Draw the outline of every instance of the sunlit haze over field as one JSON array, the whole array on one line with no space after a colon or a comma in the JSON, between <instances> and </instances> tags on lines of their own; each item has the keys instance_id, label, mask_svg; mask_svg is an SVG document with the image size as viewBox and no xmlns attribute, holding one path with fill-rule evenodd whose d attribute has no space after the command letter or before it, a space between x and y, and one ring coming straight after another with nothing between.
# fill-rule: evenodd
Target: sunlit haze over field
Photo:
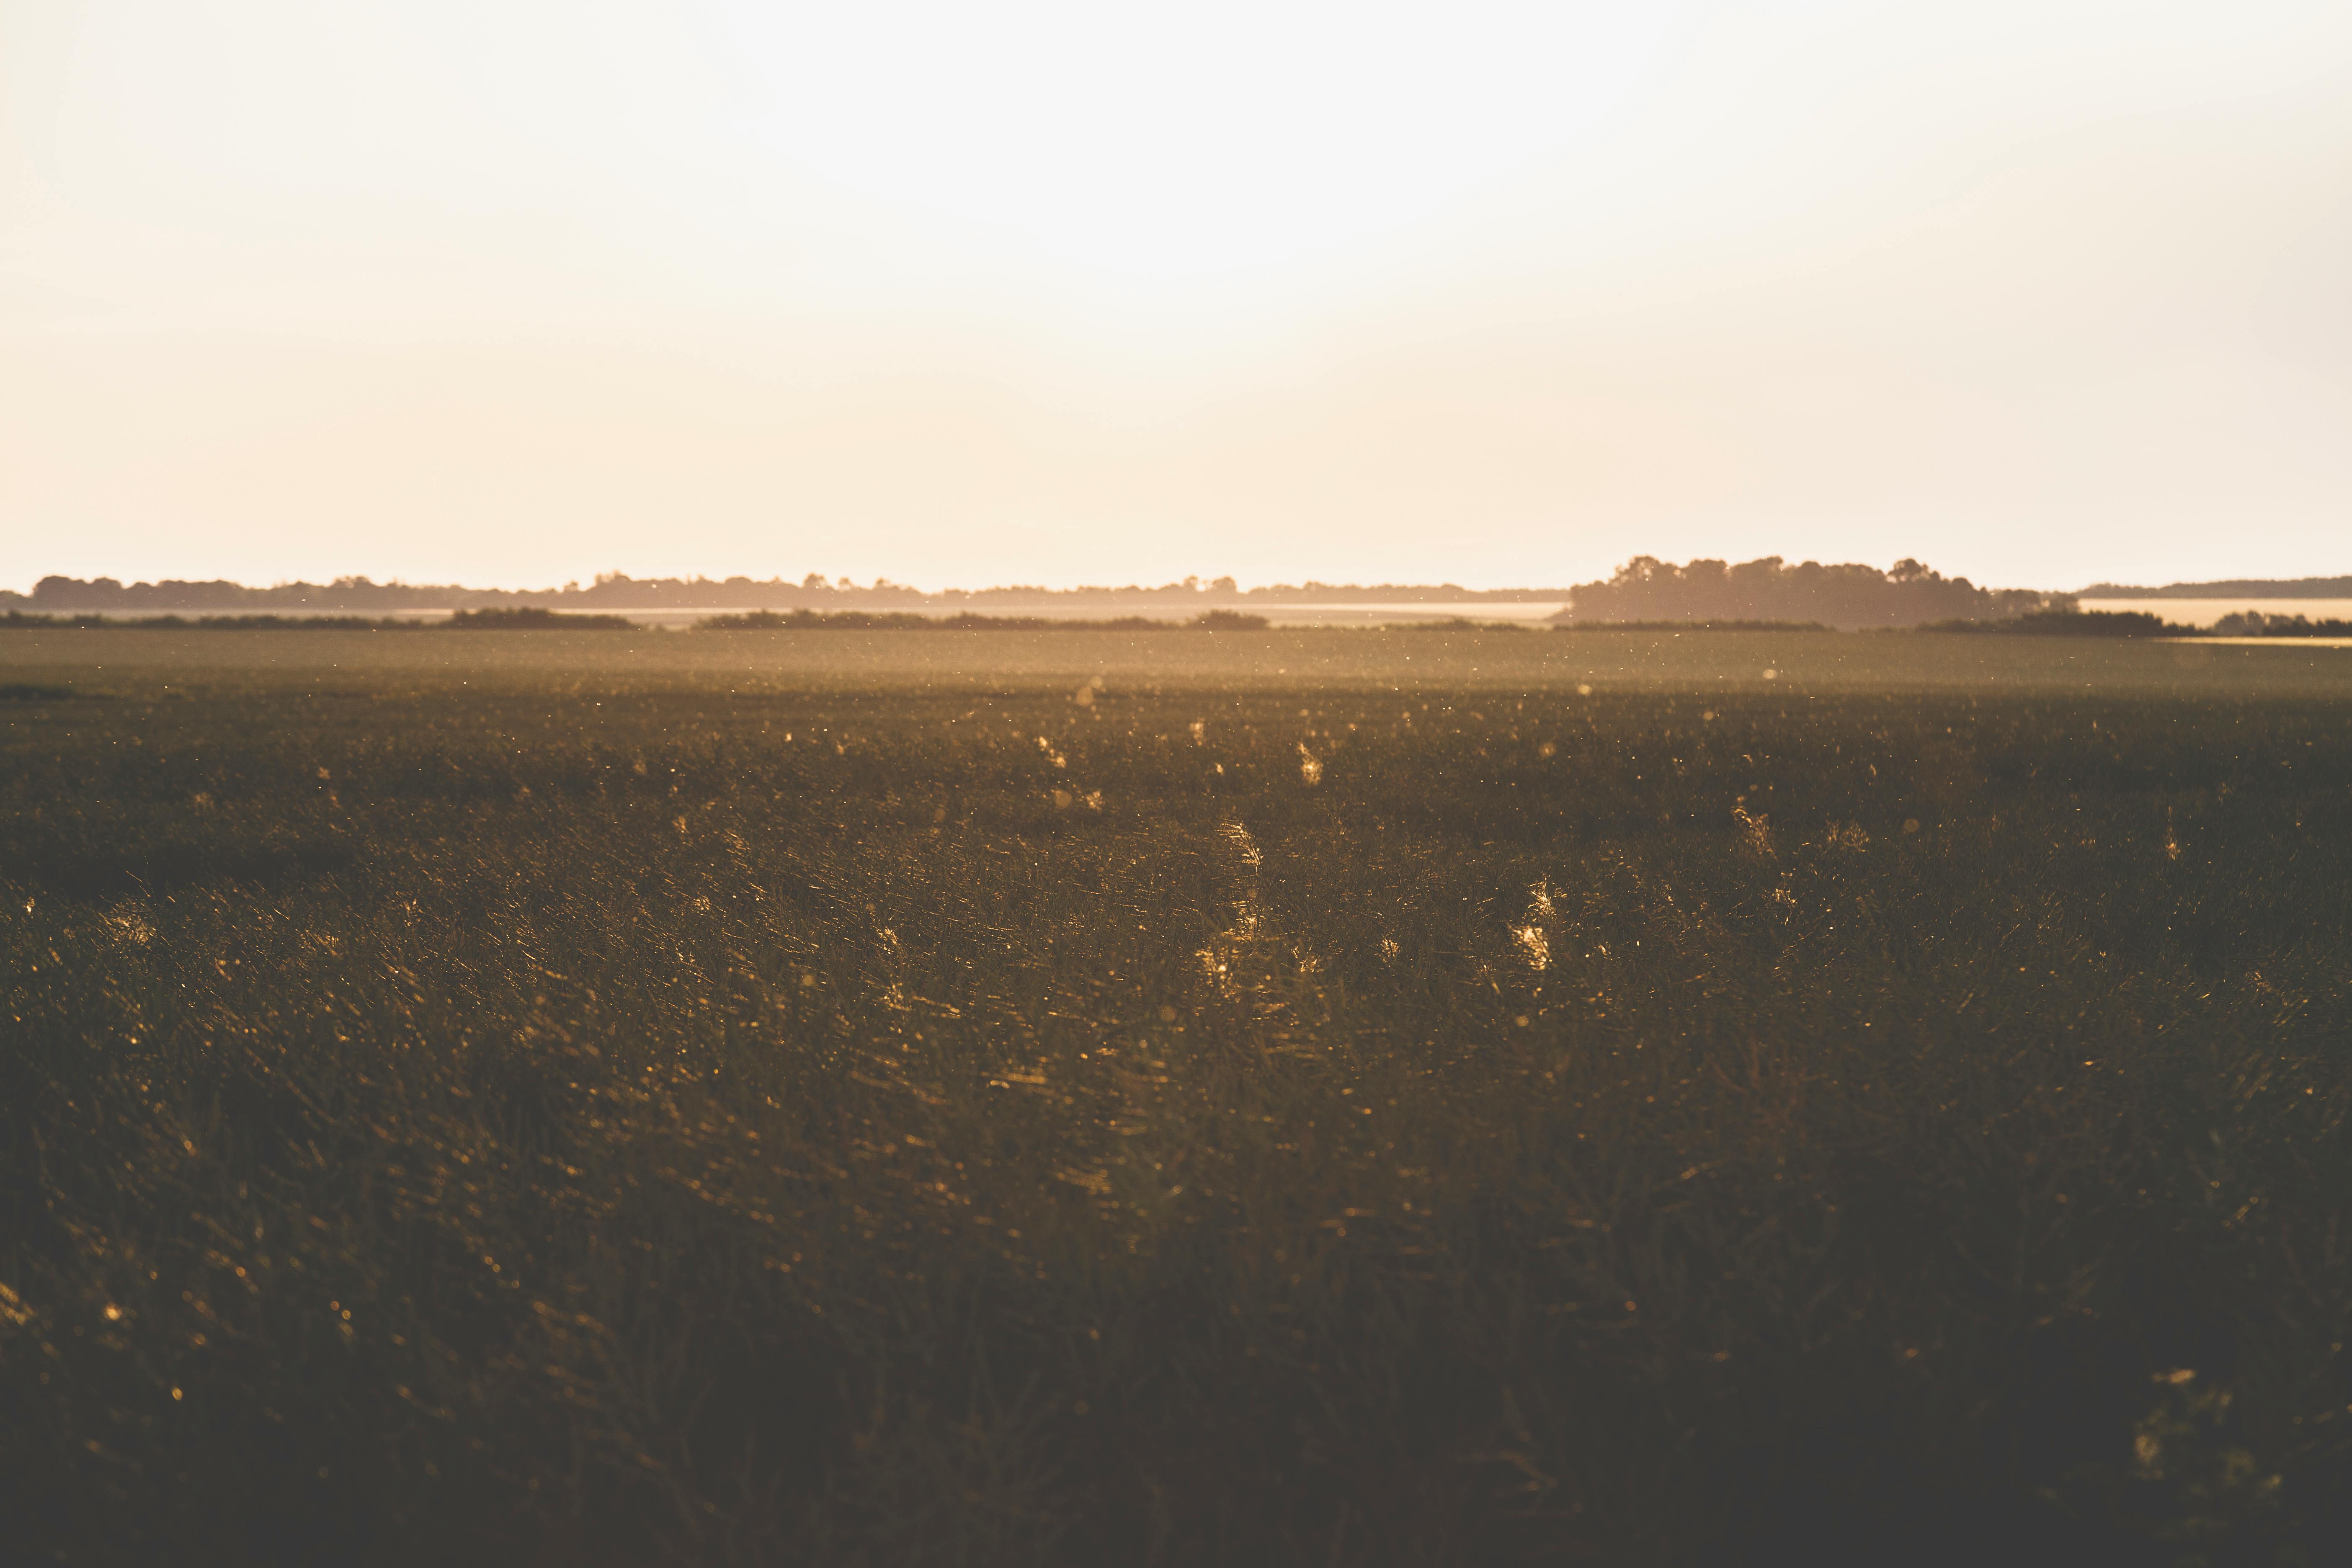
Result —
<instances>
[{"instance_id":1,"label":"sunlit haze over field","mask_svg":"<svg viewBox=\"0 0 2352 1568\"><path fill-rule=\"evenodd\" d=\"M0 0L0 1561L351 1568L1087 1568L2352 1564L2352 4L2345 0L1696 0L1690 4L1035 0Z\"/></svg>"},{"instance_id":2,"label":"sunlit haze over field","mask_svg":"<svg viewBox=\"0 0 2352 1568\"><path fill-rule=\"evenodd\" d=\"M2352 8L2320 3L1630 5L683 4L0 0L0 587L48 574L552 583L601 572L883 575L924 585L1239 579L1565 584L1636 554L1925 561L1983 582L2044 586L2345 572L2352 438Z\"/></svg>"}]
</instances>

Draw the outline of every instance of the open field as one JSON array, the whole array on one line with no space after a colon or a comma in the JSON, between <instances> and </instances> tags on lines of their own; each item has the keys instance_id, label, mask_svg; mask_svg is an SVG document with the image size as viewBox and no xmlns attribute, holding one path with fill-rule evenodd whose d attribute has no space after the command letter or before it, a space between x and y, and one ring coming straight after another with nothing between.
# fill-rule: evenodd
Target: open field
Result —
<instances>
[{"instance_id":1,"label":"open field","mask_svg":"<svg viewBox=\"0 0 2352 1568\"><path fill-rule=\"evenodd\" d=\"M2313 645L2246 648L2219 643L1977 637L1885 633L1826 634L1397 630L1093 633L693 632L488 634L490 644L389 634L23 628L0 632L0 681L62 682L93 689L303 689L420 698L447 687L539 688L552 696L703 689L737 693L1048 690L1100 677L1130 691L1181 688L1211 697L1233 690L1570 693L1589 683L1599 692L1930 691L2012 696L2084 691L2225 701L2303 696L2338 700L2352 691L2352 654Z\"/></svg>"},{"instance_id":2,"label":"open field","mask_svg":"<svg viewBox=\"0 0 2352 1568\"><path fill-rule=\"evenodd\" d=\"M0 636L0 1519L29 1562L1382 1563L1844 1562L2326 1563L2352 1541L2352 650L1992 637L1486 632L193 634L24 630Z\"/></svg>"}]
</instances>

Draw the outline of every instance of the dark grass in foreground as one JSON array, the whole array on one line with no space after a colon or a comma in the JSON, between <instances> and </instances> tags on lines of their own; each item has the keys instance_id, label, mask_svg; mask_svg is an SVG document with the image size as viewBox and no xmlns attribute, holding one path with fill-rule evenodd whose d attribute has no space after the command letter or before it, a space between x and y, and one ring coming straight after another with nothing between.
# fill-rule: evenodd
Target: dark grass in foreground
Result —
<instances>
[{"instance_id":1,"label":"dark grass in foreground","mask_svg":"<svg viewBox=\"0 0 2352 1568\"><path fill-rule=\"evenodd\" d=\"M2352 984L2352 739L2342 703L2299 698L1377 695L735 696L716 690L383 687L17 702L0 768L0 1516L21 1559L86 1562L1604 1563L1738 1561L2325 1563L2352 1539L2347 1002Z\"/></svg>"}]
</instances>

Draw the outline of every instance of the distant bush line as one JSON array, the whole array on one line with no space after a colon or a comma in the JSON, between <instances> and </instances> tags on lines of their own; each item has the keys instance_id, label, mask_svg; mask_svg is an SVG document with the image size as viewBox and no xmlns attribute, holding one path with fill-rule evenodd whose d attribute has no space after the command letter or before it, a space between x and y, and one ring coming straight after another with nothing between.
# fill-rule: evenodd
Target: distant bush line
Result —
<instances>
[{"instance_id":1,"label":"distant bush line","mask_svg":"<svg viewBox=\"0 0 2352 1568\"><path fill-rule=\"evenodd\" d=\"M1706 622L1718 627L1822 625L1838 629L1913 626L1952 620L1999 621L2072 608L2081 600L2152 597L2321 598L2352 595L2352 577L2178 584L2160 588L2097 584L2076 595L2021 588L1987 589L1906 558L1885 570L1862 563L1788 563L1777 555L1739 563L1701 558L1679 564L1643 555L1627 561L1607 578L1573 585L1474 589L1453 584L1275 584L1242 588L1232 576L1192 577L1156 585L1050 587L1020 584L930 591L877 577L868 584L812 573L803 577L697 576L636 579L617 572L557 587L507 589L341 577L324 584L296 581L258 587L227 581L41 578L28 594L0 589L0 615L187 615L243 616L286 613L362 616L465 609L708 613L753 605L769 611L877 615L929 612L994 614L1014 623L1053 608L1181 621L1213 606L1241 611L1301 604L1458 605L1471 617L1481 605L1556 603L1569 607L1558 619L1641 628L1659 623ZM2228 635L2324 635L2238 630Z\"/></svg>"},{"instance_id":2,"label":"distant bush line","mask_svg":"<svg viewBox=\"0 0 2352 1568\"><path fill-rule=\"evenodd\" d=\"M1225 610L1211 610L1185 621L1171 621L1138 616L1094 619L1012 616L1001 616L965 613L941 617L912 612L815 611L803 609L788 612L762 611L708 617L694 623L698 630L920 630L1067 631L1265 630L1270 624L1266 616Z\"/></svg>"},{"instance_id":3,"label":"distant bush line","mask_svg":"<svg viewBox=\"0 0 2352 1568\"><path fill-rule=\"evenodd\" d=\"M2101 582L2081 590L2079 597L2090 599L2204 598L2283 598L2322 599L2352 597L2352 575L2289 579L2240 579L2197 582L2178 582L2161 586L2137 585Z\"/></svg>"},{"instance_id":4,"label":"distant bush line","mask_svg":"<svg viewBox=\"0 0 2352 1568\"><path fill-rule=\"evenodd\" d=\"M1812 620L1727 619L1661 619L1640 621L1580 621L1557 623L1557 629L1573 632L1606 631L1620 632L1828 632L1837 629L1822 621Z\"/></svg>"},{"instance_id":5,"label":"distant bush line","mask_svg":"<svg viewBox=\"0 0 2352 1568\"><path fill-rule=\"evenodd\" d=\"M445 619L423 620L414 618L343 616L226 615L188 617L173 615L135 617L112 617L96 615L60 616L10 611L0 615L0 626L88 629L371 631L562 629L632 630L637 624L618 615L567 614L534 607L499 607L455 613Z\"/></svg>"},{"instance_id":6,"label":"distant bush line","mask_svg":"<svg viewBox=\"0 0 2352 1568\"><path fill-rule=\"evenodd\" d=\"M2052 610L1992 620L1955 619L1934 623L1915 628L1920 632L1979 635L2016 635L2090 637L2198 637L2205 634L2198 627L2168 622L2152 613L2135 611L2103 611Z\"/></svg>"},{"instance_id":7,"label":"distant bush line","mask_svg":"<svg viewBox=\"0 0 2352 1568\"><path fill-rule=\"evenodd\" d=\"M528 606L460 610L443 619L328 616L239 615L236 616L111 617L91 615L58 616L0 611L0 627L76 629L352 631L429 632L449 630L654 630L620 615L566 613ZM909 612L759 612L708 617L694 624L697 630L921 630L1070 631L1264 630L1271 625L1265 616L1213 609L1182 622L1132 616L1106 619L1071 619L1039 616L990 616L967 613L941 617Z\"/></svg>"},{"instance_id":8,"label":"distant bush line","mask_svg":"<svg viewBox=\"0 0 2352 1568\"><path fill-rule=\"evenodd\" d=\"M345 576L323 584L295 581L259 588L225 580L133 582L47 575L27 595L0 589L0 609L55 613L307 611L363 613L529 606L560 609L699 611L749 605L785 609L913 610L917 608L1027 611L1051 607L1148 608L1181 615L1195 608L1301 603L1481 603L1565 601L1568 590L1558 587L1472 589L1453 584L1276 584L1243 589L1231 576L1184 579L1161 584L1056 588L1020 584L931 592L877 577L869 585L813 573L801 579L702 576L640 579L609 572L589 584L535 589L477 588L453 584L377 583L365 576Z\"/></svg>"},{"instance_id":9,"label":"distant bush line","mask_svg":"<svg viewBox=\"0 0 2352 1568\"><path fill-rule=\"evenodd\" d=\"M1567 632L1830 632L1836 628L1819 621L1664 619L1646 621L1574 621L1553 617L1549 624L1553 630ZM1389 628L1425 631L1533 631L1541 629L1542 622L1482 620L1459 616L1394 624Z\"/></svg>"},{"instance_id":10,"label":"distant bush line","mask_svg":"<svg viewBox=\"0 0 2352 1568\"><path fill-rule=\"evenodd\" d=\"M2257 611L2243 611L2222 616L2210 630L2210 635L2223 637L2352 637L2352 620L2338 618L2310 619L2301 615L2269 615Z\"/></svg>"},{"instance_id":11,"label":"distant bush line","mask_svg":"<svg viewBox=\"0 0 2352 1568\"><path fill-rule=\"evenodd\" d=\"M2325 618L2315 621L2302 616L2266 615L2257 611L2231 613L2207 628L2167 621L2155 614L2142 611L2044 611L1993 621L1953 620L1927 625L1915 629L1933 633L2051 636L2084 637L2352 637L2352 620Z\"/></svg>"}]
</instances>

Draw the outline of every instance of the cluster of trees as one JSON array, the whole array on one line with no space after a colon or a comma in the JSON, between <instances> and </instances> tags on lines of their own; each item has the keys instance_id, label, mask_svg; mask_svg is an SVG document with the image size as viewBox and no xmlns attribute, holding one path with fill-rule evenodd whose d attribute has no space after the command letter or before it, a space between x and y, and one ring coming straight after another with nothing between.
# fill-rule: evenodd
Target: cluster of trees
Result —
<instances>
[{"instance_id":1,"label":"cluster of trees","mask_svg":"<svg viewBox=\"0 0 2352 1568\"><path fill-rule=\"evenodd\" d=\"M2075 597L2021 589L1988 590L1961 578L1947 578L1913 559L1903 560L1885 572L1864 564L1788 563L1776 555L1735 565L1717 560L1696 560L1682 565L1639 555L1618 568L1609 580L1578 585L1569 591L1570 607L1557 619L1580 624L1654 621L1812 621L1841 628L1908 626L1940 621L2007 619L2035 613L2074 610Z\"/></svg>"}]
</instances>

